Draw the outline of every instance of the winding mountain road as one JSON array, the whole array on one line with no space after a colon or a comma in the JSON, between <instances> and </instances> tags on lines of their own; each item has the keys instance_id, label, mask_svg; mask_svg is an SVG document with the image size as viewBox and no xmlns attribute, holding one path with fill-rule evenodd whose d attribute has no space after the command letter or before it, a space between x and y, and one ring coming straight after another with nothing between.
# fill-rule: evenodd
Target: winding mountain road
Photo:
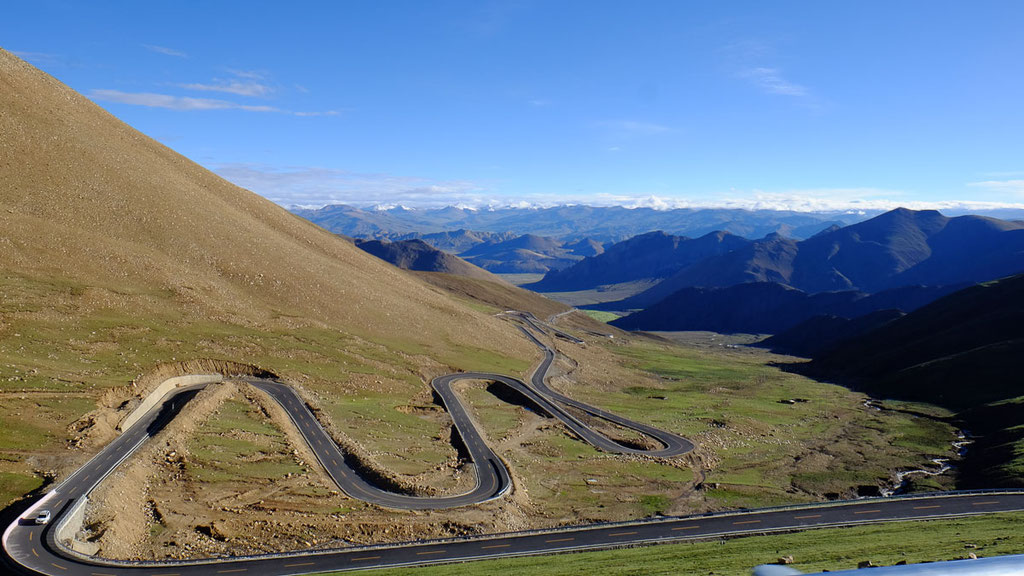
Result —
<instances>
[{"instance_id":1,"label":"winding mountain road","mask_svg":"<svg viewBox=\"0 0 1024 576\"><path fill-rule=\"evenodd\" d=\"M161 430L206 383L177 388L71 476L38 501L5 530L2 541L4 552L18 570L31 574L83 576L182 576L224 574L291 575L325 571L422 564L702 538L731 534L754 533L909 519L935 518L1024 509L1024 491L975 494L943 494L926 497L858 501L784 509L753 511L578 527L451 540L175 562L134 562L112 561L71 551L63 542L65 526L74 531L72 519L82 512L89 493L147 440ZM528 383L503 375L471 372L446 375L432 381L433 389L450 414L476 473L476 487L463 494L427 498L388 491L361 475L360 468L338 446L291 387L271 379L241 378L269 394L283 407L330 476L346 494L354 498L397 509L435 509L468 505L499 497L511 487L508 469L486 444L452 387L459 380L495 381L518 394L533 407L559 420L575 435L599 449L613 453L671 457L691 451L694 445L680 436L600 410L556 392L544 383L556 352L524 327L523 333L542 349L545 356ZM568 413L566 406L641 433L660 443L662 447L648 450L618 443ZM36 525L33 518L42 509L52 510L54 518L49 525ZM525 324L543 333L533 320Z\"/></svg>"}]
</instances>

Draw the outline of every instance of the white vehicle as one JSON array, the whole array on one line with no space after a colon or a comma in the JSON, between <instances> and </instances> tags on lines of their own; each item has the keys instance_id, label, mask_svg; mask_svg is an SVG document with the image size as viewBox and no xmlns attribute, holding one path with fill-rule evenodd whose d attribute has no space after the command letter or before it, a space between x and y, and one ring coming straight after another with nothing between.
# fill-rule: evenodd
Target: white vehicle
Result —
<instances>
[{"instance_id":1,"label":"white vehicle","mask_svg":"<svg viewBox=\"0 0 1024 576\"><path fill-rule=\"evenodd\" d=\"M35 523L38 525L45 525L50 521L51 517L51 511L44 509L39 512L35 519Z\"/></svg>"}]
</instances>

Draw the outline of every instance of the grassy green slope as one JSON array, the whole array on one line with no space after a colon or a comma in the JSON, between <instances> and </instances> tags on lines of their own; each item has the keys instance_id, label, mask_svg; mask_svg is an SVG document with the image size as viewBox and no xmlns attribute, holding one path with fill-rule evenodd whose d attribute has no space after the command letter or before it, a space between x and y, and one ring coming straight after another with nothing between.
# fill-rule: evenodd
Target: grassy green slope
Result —
<instances>
[{"instance_id":1,"label":"grassy green slope","mask_svg":"<svg viewBox=\"0 0 1024 576\"><path fill-rule=\"evenodd\" d=\"M707 542L670 544L648 547L477 562L410 569L366 571L366 576L437 576L455 574L462 576L489 575L499 573L524 573L533 576L558 576L599 574L613 576L675 576L679 574L705 574L719 576L748 576L755 565L775 563L783 556L793 556L793 567L805 572L857 568L858 562L869 561L876 565L891 565L901 562L913 563L966 558L969 552L981 557L1024 553L1024 536L1019 529L1022 514L1002 514L993 516L911 523L907 522L834 529L824 529L792 534L757 536Z\"/></svg>"}]
</instances>

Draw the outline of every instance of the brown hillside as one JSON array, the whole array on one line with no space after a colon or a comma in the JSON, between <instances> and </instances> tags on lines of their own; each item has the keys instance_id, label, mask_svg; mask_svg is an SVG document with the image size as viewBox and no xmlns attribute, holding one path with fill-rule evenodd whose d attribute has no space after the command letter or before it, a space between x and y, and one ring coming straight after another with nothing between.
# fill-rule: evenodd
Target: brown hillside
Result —
<instances>
[{"instance_id":1,"label":"brown hillside","mask_svg":"<svg viewBox=\"0 0 1024 576\"><path fill-rule=\"evenodd\" d=\"M429 283L455 295L493 308L495 312L510 310L529 311L541 319L570 310L568 306L539 294L512 285L502 280L492 281L486 278L468 277L464 275L436 272L414 272L417 276Z\"/></svg>"},{"instance_id":2,"label":"brown hillside","mask_svg":"<svg viewBox=\"0 0 1024 576\"><path fill-rule=\"evenodd\" d=\"M0 262L6 274L35 278L54 278L103 289L106 302L138 310L171 306L188 319L213 318L251 326L265 323L280 315L322 321L330 327L369 338L420 343L443 341L527 357L533 352L510 327L427 289L418 281L256 195L231 184L121 122L85 98L7 52L0 49Z\"/></svg>"}]
</instances>

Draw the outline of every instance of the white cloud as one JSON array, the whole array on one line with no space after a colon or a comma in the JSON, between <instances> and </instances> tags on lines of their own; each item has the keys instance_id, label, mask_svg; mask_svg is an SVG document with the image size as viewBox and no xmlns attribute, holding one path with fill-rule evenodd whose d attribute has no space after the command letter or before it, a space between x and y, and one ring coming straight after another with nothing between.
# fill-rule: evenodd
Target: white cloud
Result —
<instances>
[{"instance_id":1,"label":"white cloud","mask_svg":"<svg viewBox=\"0 0 1024 576\"><path fill-rule=\"evenodd\" d=\"M188 56L185 52L178 50L162 46L146 44L142 46L150 51L164 55L182 58L188 58Z\"/></svg>"},{"instance_id":2,"label":"white cloud","mask_svg":"<svg viewBox=\"0 0 1024 576\"><path fill-rule=\"evenodd\" d=\"M981 188L994 192L1024 197L1024 179L1014 179L1010 180L992 180L968 183L968 187Z\"/></svg>"},{"instance_id":3,"label":"white cloud","mask_svg":"<svg viewBox=\"0 0 1024 576\"><path fill-rule=\"evenodd\" d=\"M852 188L848 189L822 189L767 192L756 190L748 192L733 191L710 198L695 199L669 196L600 194L585 203L599 205L617 205L629 208L646 207L657 209L690 208L694 209L715 208L809 212L870 212L891 210L900 207L917 210L934 210L967 211L1009 209L1024 209L1024 203L1013 203L969 200L915 201L900 199L903 192L869 188Z\"/></svg>"},{"instance_id":4,"label":"white cloud","mask_svg":"<svg viewBox=\"0 0 1024 576\"><path fill-rule=\"evenodd\" d=\"M786 211L816 213L869 213L886 211L901 207L917 210L928 209L955 212L966 212L1007 209L1024 211L1024 203L1013 203L966 200L932 201L910 201L899 198L905 194L896 191L868 188L822 189L777 192L751 191L747 192L734 190L711 198L697 198L678 196L600 193L594 194L538 194L522 196L514 200L492 201L489 206L547 207L561 205L621 206L628 208L650 208L658 210L685 209L730 209Z\"/></svg>"},{"instance_id":5,"label":"white cloud","mask_svg":"<svg viewBox=\"0 0 1024 576\"><path fill-rule=\"evenodd\" d=\"M132 93L115 90L98 89L90 91L89 96L93 100L182 111L235 110L254 112L264 112L285 114L302 117L319 116L333 116L339 113L334 110L313 112L291 111L265 105L251 105L220 99L197 98L155 93Z\"/></svg>"},{"instance_id":6,"label":"white cloud","mask_svg":"<svg viewBox=\"0 0 1024 576\"><path fill-rule=\"evenodd\" d=\"M771 67L753 67L742 71L737 75L750 81L756 86L768 93L796 97L805 97L809 95L808 89L802 85L791 82L785 79L782 75L779 69Z\"/></svg>"}]
</instances>

